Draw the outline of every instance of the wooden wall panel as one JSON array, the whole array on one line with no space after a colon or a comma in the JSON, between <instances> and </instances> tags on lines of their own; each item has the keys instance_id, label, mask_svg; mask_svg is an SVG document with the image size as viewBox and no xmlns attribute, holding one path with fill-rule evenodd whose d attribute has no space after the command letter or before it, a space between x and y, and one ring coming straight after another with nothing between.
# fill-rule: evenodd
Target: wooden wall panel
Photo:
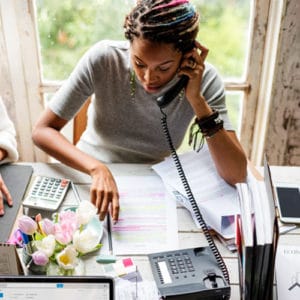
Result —
<instances>
[{"instance_id":1,"label":"wooden wall panel","mask_svg":"<svg viewBox=\"0 0 300 300\"><path fill-rule=\"evenodd\" d=\"M300 166L300 5L298 0L286 0L284 4L283 18L280 30L279 45L277 60L275 67L272 94L272 104L270 108L269 119L269 124L265 144L265 150L271 165L285 165Z\"/></svg>"}]
</instances>

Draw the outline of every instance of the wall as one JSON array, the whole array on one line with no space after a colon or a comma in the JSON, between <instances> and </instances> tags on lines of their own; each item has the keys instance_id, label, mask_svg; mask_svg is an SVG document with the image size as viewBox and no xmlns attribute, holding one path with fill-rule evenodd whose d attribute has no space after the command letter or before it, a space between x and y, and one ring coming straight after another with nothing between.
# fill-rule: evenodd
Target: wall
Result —
<instances>
[{"instance_id":1,"label":"wall","mask_svg":"<svg viewBox=\"0 0 300 300\"><path fill-rule=\"evenodd\" d=\"M285 1L284 6L279 39L279 46L275 68L273 85L271 97L272 103L269 115L269 126L267 130L267 134L265 144L265 151L271 165L289 165L300 166L300 73L300 9L299 0Z\"/></svg>"}]
</instances>

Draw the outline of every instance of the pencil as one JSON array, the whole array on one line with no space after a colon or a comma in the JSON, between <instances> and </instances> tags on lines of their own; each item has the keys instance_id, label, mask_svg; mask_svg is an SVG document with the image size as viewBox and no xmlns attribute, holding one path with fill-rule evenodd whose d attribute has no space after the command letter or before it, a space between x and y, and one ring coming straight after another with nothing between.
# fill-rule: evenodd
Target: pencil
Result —
<instances>
[{"instance_id":1,"label":"pencil","mask_svg":"<svg viewBox=\"0 0 300 300\"><path fill-rule=\"evenodd\" d=\"M81 201L80 197L78 193L78 191L73 181L70 181L73 192L78 203L77 203L78 205Z\"/></svg>"},{"instance_id":2,"label":"pencil","mask_svg":"<svg viewBox=\"0 0 300 300\"><path fill-rule=\"evenodd\" d=\"M113 254L112 236L111 223L111 219L110 214L108 211L106 219L107 229L107 236L108 240L109 254L107 255L100 254L96 259L97 262L102 263L112 263L116 262L116 258Z\"/></svg>"}]
</instances>

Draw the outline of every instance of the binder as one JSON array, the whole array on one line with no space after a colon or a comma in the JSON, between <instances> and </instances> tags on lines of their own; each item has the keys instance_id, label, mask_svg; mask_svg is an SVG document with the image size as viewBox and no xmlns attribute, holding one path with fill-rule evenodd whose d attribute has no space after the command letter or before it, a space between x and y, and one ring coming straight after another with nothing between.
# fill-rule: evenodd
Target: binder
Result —
<instances>
[{"instance_id":1,"label":"binder","mask_svg":"<svg viewBox=\"0 0 300 300\"><path fill-rule=\"evenodd\" d=\"M264 166L264 181L257 180L249 171L247 182L236 184L241 210L241 214L237 217L236 232L236 241L238 249L239 270L240 284L240 294L242 300L271 300L273 296L273 287L275 259L279 233L275 210L274 189L268 164L265 157Z\"/></svg>"},{"instance_id":2,"label":"binder","mask_svg":"<svg viewBox=\"0 0 300 300\"><path fill-rule=\"evenodd\" d=\"M5 164L0 166L0 173L5 183L9 190L13 200L13 206L11 207L8 206L6 201L4 198L4 206L5 212L4 216L0 217L0 229L1 227L0 236L0 242L6 242L9 238L15 222L18 213L28 184L30 180L31 176L33 172L33 168L29 165L9 164Z\"/></svg>"}]
</instances>

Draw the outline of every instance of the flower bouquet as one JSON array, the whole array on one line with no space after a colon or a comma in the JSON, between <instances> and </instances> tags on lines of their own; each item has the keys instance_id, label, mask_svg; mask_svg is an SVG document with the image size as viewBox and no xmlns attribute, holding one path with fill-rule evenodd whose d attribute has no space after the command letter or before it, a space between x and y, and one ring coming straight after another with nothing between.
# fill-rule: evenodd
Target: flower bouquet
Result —
<instances>
[{"instance_id":1,"label":"flower bouquet","mask_svg":"<svg viewBox=\"0 0 300 300\"><path fill-rule=\"evenodd\" d=\"M82 201L76 210L66 210L58 213L54 213L52 220L45 218L44 220L39 213L34 219L25 215L21 216L18 220L18 225L23 241L23 261L33 272L42 273L49 275L76 275L76 268L82 264L80 257L98 249L102 246L99 242L102 234L102 227L96 215L97 211L96 207L88 201ZM81 269L80 273L84 273Z\"/></svg>"}]
</instances>

